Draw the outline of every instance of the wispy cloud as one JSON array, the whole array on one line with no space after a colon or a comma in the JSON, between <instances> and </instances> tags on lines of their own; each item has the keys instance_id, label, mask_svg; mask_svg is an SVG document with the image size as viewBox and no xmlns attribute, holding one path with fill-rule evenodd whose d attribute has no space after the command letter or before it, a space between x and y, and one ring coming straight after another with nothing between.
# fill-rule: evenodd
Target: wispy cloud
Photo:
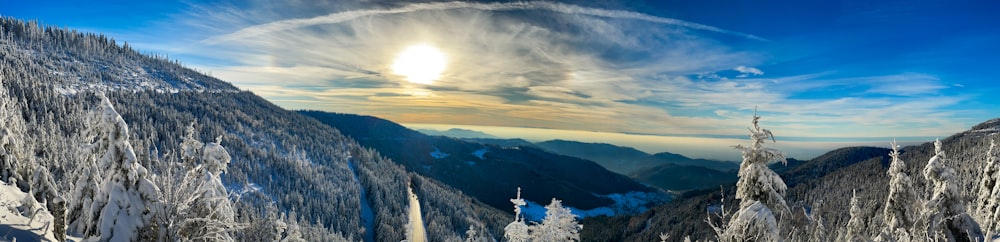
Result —
<instances>
[{"instance_id":1,"label":"wispy cloud","mask_svg":"<svg viewBox=\"0 0 1000 242\"><path fill-rule=\"evenodd\" d=\"M400 122L511 126L651 134L714 135L742 134L754 106L765 112L765 119L781 127L780 135L840 137L853 136L902 136L943 134L963 128L969 121L960 119L964 114L949 108L968 100L969 96L945 95L953 87L934 75L916 72L842 73L835 68L777 72L768 67L770 42L754 35L691 22L628 11L592 8L551 2L483 3L437 2L317 14L313 17L285 17L224 6L199 6L185 18L200 17L189 26L206 34L184 52L227 60L223 63L211 62L199 67L286 107L329 110L374 115ZM407 46L416 44L436 45L444 54L448 63L442 79L430 85L415 85L388 71L394 57ZM732 38L755 44L727 45Z\"/></svg>"},{"instance_id":2,"label":"wispy cloud","mask_svg":"<svg viewBox=\"0 0 1000 242\"><path fill-rule=\"evenodd\" d=\"M743 77L755 76L759 76L764 74L765 73L761 70L757 68L753 67L743 66L737 66L737 67L733 69L741 74L737 77L745 78Z\"/></svg>"},{"instance_id":3,"label":"wispy cloud","mask_svg":"<svg viewBox=\"0 0 1000 242\"><path fill-rule=\"evenodd\" d=\"M367 17L382 15L408 13L420 11L470 9L485 11L540 10L577 15L639 20L662 24L674 25L687 28L730 34L757 40L765 40L753 35L722 29L716 27L669 18L653 16L631 11L613 10L590 8L567 4L552 2L528 2L494 3L450 2L437 2L433 3L419 3L397 8L385 9L361 10L334 13L318 17L282 20L243 28L233 33L209 38L202 42L209 44L242 39L273 32L326 24L336 24Z\"/></svg>"}]
</instances>

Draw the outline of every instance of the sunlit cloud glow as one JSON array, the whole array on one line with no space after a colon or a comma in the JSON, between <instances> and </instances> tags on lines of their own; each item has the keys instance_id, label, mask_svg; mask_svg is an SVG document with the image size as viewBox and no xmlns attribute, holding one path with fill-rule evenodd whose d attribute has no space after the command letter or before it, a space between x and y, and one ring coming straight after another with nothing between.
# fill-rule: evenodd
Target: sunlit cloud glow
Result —
<instances>
[{"instance_id":1,"label":"sunlit cloud glow","mask_svg":"<svg viewBox=\"0 0 1000 242\"><path fill-rule=\"evenodd\" d=\"M183 11L170 14L150 31L129 35L131 45L170 53L189 64L288 108L321 110L372 115L403 123L495 126L695 137L744 134L754 108L763 114L763 124L781 136L826 138L832 140L871 137L920 137L948 135L990 118L998 103L991 95L999 90L992 84L990 58L967 58L993 56L989 46L965 47L972 39L985 44L1000 41L998 34L965 35L990 31L946 31L977 26L958 20L920 17L918 13L896 16L909 18L891 22L880 16L844 9L835 21L805 11L792 13L803 22L788 21L773 11L734 13L726 8L691 14L668 3L650 3L667 11L640 11L644 8L586 6L556 2L477 3L473 2L253 2L245 3L192 3ZM900 24L925 26L941 33L930 37L907 32ZM415 46L434 48L409 60L407 49ZM908 8L931 13L942 8ZM938 25L920 25L932 20Z\"/></svg>"}]
</instances>

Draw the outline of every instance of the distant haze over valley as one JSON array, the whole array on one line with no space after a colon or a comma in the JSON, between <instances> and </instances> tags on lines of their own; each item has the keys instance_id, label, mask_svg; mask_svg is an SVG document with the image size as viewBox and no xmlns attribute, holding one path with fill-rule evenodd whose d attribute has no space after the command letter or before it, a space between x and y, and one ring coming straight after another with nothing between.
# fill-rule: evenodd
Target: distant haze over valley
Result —
<instances>
[{"instance_id":1,"label":"distant haze over valley","mask_svg":"<svg viewBox=\"0 0 1000 242\"><path fill-rule=\"evenodd\" d=\"M733 138L652 135L632 134L570 130L491 126L438 124L402 123L406 127L417 130L428 130L445 131L451 129L459 129L477 131L500 138L509 139L519 138L534 142L558 139L594 143L607 143L621 146L632 147L651 154L663 152L668 152L680 154L693 158L698 158L731 161L738 161L742 159L740 153L730 147L739 144L744 144L748 141L740 134L734 134ZM810 159L834 149L843 147L856 146L889 147L889 142L894 139L903 146L920 144L934 140L934 137L804 137L784 137L779 133L775 133L777 141L774 146L783 151L787 157L793 157L799 159Z\"/></svg>"}]
</instances>

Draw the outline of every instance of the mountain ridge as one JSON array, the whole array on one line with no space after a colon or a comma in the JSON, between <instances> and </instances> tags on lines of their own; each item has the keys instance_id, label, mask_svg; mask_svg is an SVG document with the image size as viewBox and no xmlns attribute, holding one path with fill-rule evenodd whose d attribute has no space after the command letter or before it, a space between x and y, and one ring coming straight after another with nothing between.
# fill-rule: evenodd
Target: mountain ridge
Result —
<instances>
[{"instance_id":1,"label":"mountain ridge","mask_svg":"<svg viewBox=\"0 0 1000 242\"><path fill-rule=\"evenodd\" d=\"M374 148L416 173L428 175L472 195L497 208L510 207L509 199L517 187L522 187L522 196L531 201L545 202L554 197L561 199L566 205L585 210L614 205L613 200L599 196L615 193L644 192L655 192L650 188L642 185L623 175L608 171L592 161L556 154L530 147L508 147L471 142L455 138L425 135L384 119L370 116L312 111L298 111L303 114L317 119L340 130L366 146ZM367 125L353 125L360 122Z\"/></svg>"}]
</instances>

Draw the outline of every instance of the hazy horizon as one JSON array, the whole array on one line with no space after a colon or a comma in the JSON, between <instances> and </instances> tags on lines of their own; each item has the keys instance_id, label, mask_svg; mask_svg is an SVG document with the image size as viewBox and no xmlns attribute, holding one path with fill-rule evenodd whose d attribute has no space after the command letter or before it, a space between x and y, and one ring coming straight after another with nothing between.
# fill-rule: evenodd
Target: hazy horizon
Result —
<instances>
[{"instance_id":1,"label":"hazy horizon","mask_svg":"<svg viewBox=\"0 0 1000 242\"><path fill-rule=\"evenodd\" d=\"M562 130L535 128L492 126L436 124L408 123L400 123L405 127L416 130L425 129L443 131L453 128L457 128L482 132L499 138L510 139L520 138L533 142L538 142L558 139L592 143L605 143L620 146L631 147L644 152L652 154L663 152L668 152L684 155L690 158L698 158L738 162L742 160L740 151L731 148L738 144L748 145L749 138L734 138L652 135L600 132L576 130ZM890 148L889 144L894 138L901 146L909 146L933 141L934 137L832 137L835 141L823 141L821 137L784 137L780 135L780 130L775 130L777 142L765 144L767 146L777 148L785 153L788 158L794 158L802 160L808 160L834 149L855 146L864 146ZM856 141L847 141L843 139L856 139Z\"/></svg>"}]
</instances>

